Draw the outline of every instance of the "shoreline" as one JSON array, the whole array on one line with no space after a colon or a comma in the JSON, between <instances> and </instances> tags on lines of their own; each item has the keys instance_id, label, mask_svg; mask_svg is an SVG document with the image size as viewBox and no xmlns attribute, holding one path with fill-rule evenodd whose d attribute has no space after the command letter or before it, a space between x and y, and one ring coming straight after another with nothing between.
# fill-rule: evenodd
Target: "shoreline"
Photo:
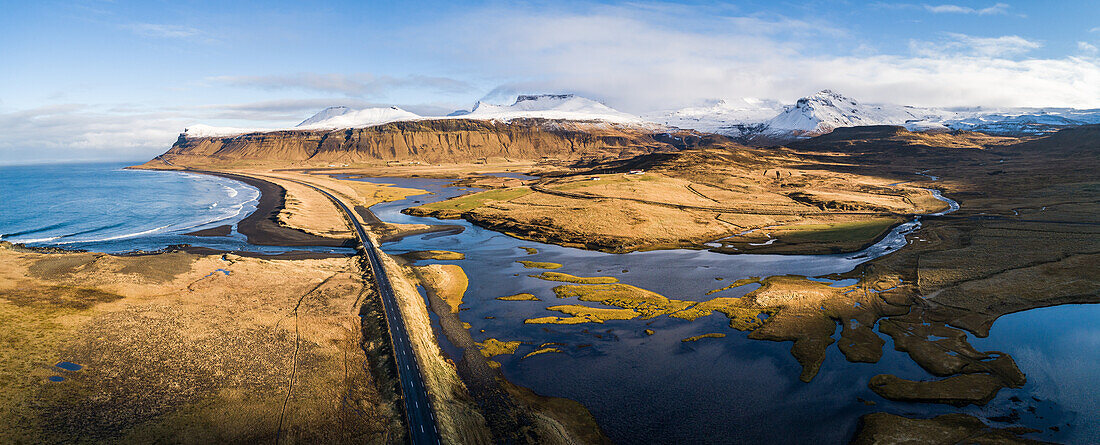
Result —
<instances>
[{"instance_id":1,"label":"shoreline","mask_svg":"<svg viewBox=\"0 0 1100 445\"><path fill-rule=\"evenodd\" d=\"M205 256L224 255L234 255L242 257L270 260L291 260L341 258L353 256L355 254L347 254L327 252L319 252L299 250L277 253L268 253L238 250L231 251L186 244L169 245L161 249L150 251L137 250L128 252L112 253L91 251L84 249L68 249L50 246L44 247L28 246L22 243L12 243L5 241L0 241L0 247L5 247L20 252L47 254L76 254L85 253L98 254L121 258L151 256L179 252Z\"/></svg>"},{"instance_id":2,"label":"shoreline","mask_svg":"<svg viewBox=\"0 0 1100 445\"><path fill-rule=\"evenodd\" d=\"M203 170L188 169L184 171L215 176L238 181L254 187L261 191L256 210L237 223L237 231L246 237L249 244L268 246L288 246L355 247L356 243L353 239L340 239L323 237L307 233L303 231L278 224L275 217L285 205L286 190L275 183L249 176L231 173Z\"/></svg>"},{"instance_id":3,"label":"shoreline","mask_svg":"<svg viewBox=\"0 0 1100 445\"><path fill-rule=\"evenodd\" d=\"M260 192L255 209L236 223L238 233L245 236L248 244L257 246L296 247L355 247L354 240L323 237L278 224L276 217L285 204L286 190L277 184L257 178L231 173L183 168L149 168L141 166L131 166L123 168L137 170L154 170L202 174L219 177L243 183L256 188ZM21 251L40 253L99 253L119 257L143 256L180 251L203 255L231 254L243 257L270 259L316 259L346 257L352 255L347 253L316 252L301 250L290 250L280 253L268 253L245 250L228 250L185 244L169 244L155 250L135 250L123 252L99 252L86 249L70 248L55 245L35 246L2 240ZM179 235L203 237L227 235L231 233L233 224L223 225L185 233Z\"/></svg>"}]
</instances>

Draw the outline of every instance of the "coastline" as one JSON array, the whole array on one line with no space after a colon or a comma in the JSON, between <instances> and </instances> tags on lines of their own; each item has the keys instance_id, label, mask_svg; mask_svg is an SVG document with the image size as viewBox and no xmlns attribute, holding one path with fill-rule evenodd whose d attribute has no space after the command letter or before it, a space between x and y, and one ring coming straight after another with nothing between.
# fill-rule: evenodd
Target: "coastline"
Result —
<instances>
[{"instance_id":1,"label":"coastline","mask_svg":"<svg viewBox=\"0 0 1100 445\"><path fill-rule=\"evenodd\" d=\"M353 239L338 239L318 236L278 224L276 218L279 212L285 205L286 192L284 188L274 183L250 176L214 171L187 169L188 172L211 175L234 180L250 185L260 190L260 197L255 211L237 223L237 231L246 237L250 244L269 246L312 246L335 247L354 247L356 243Z\"/></svg>"}]
</instances>

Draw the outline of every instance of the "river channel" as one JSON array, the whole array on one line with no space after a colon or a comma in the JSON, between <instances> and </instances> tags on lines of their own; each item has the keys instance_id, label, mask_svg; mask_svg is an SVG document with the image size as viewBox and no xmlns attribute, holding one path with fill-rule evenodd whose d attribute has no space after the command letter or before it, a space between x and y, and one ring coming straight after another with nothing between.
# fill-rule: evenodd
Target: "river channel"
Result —
<instances>
[{"instance_id":1,"label":"river channel","mask_svg":"<svg viewBox=\"0 0 1100 445\"><path fill-rule=\"evenodd\" d=\"M790 343L750 340L745 333L730 329L727 318L718 313L692 321L663 317L568 325L524 324L525 319L557 314L545 308L559 302L550 289L559 284L528 276L540 271L523 267L517 260L553 262L564 265L555 271L581 276L614 276L624 283L647 289L675 299L700 301L719 296L739 297L759 286L750 284L708 296L704 294L736 279L791 274L811 277L846 272L862 263L904 247L909 241L906 235L919 229L919 219L897 226L884 240L858 253L831 255L794 255L728 254L686 249L610 254L520 240L458 220L442 220L401 214L405 208L470 193L478 189L455 187L447 180L419 178L358 178L363 181L426 190L430 193L370 207L384 222L414 224L458 224L466 229L459 234L413 236L381 246L390 255L419 250L449 250L466 254L466 260L417 262L462 265L470 281L459 318L470 324L474 340L494 339L525 342L514 355L495 356L506 378L541 394L578 400L590 410L609 438L617 443L743 443L747 442L834 443L850 441L861 415L883 411L918 418L959 411L974 415L997 427L1025 426L1042 431L1027 436L1038 439L1087 443L1097 431L1087 425L1094 415L1081 410L1096 407L1096 395L1069 397L1048 381L1030 382L1021 389L1003 390L984 407L957 408L943 405L891 402L867 389L868 378L883 372L914 380L933 378L903 353L895 351L888 335L882 359L874 364L847 362L835 345L830 346L819 374L809 384L799 381L800 366L790 354ZM1100 374L1095 357L1100 356L1100 332L1091 321L1100 318L1100 306L1075 306L1088 314L1071 323L1049 323L1046 334L1076 338L1079 347L1093 352L1090 364L1080 366L1074 379L1095 382ZM995 326L990 337L974 344L984 350L1002 350L1016 355L1019 350L1055 351L1047 336L1017 335ZM534 294L544 301L502 301L495 298L525 292ZM521 358L546 343L556 343L561 352ZM727 336L682 343L683 338L716 332ZM1026 325L1032 311L1008 316L1016 325ZM445 352L458 361L458 351L441 338ZM1035 369L1028 360L1019 364L1030 377ZM959 208L956 202L935 193L950 206L946 213ZM528 254L522 247L537 249L537 254Z\"/></svg>"}]
</instances>

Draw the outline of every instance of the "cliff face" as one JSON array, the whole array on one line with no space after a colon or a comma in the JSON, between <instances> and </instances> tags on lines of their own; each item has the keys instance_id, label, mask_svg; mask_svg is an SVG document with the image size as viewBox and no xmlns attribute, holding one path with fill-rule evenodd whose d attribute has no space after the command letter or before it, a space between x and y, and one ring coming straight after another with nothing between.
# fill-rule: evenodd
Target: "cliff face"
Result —
<instances>
[{"instance_id":1,"label":"cliff face","mask_svg":"<svg viewBox=\"0 0 1100 445\"><path fill-rule=\"evenodd\" d=\"M573 159L588 157L615 157L688 148L698 145L701 139L693 132L657 132L635 127L606 124L526 119L503 122L455 119L446 121L442 119L391 123L367 128L324 131L284 131L248 134L228 137L179 138L163 158L188 163L210 163L240 161L273 161L299 164L352 163L379 161L418 161L431 163L470 162L481 158L500 157L516 160L546 157Z\"/></svg>"}]
</instances>

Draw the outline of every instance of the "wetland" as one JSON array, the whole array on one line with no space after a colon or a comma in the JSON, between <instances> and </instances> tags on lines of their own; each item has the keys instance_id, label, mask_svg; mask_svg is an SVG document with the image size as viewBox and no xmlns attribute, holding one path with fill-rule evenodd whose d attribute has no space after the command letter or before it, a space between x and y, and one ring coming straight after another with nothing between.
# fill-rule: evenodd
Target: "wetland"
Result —
<instances>
[{"instance_id":1,"label":"wetland","mask_svg":"<svg viewBox=\"0 0 1100 445\"><path fill-rule=\"evenodd\" d=\"M1096 227L1084 217L1096 208L1097 190L1087 169L1073 164L1075 145L1065 142L1053 153L1050 145L940 153L905 140L894 163L912 166L884 176L884 182L908 179L941 203L923 217L882 225L890 229L872 244L850 253L802 254L788 252L735 254L719 249L644 250L615 254L533 241L529 237L490 230L475 222L436 219L402 213L405 208L448 200L477 190L458 190L446 180L415 178L360 178L432 193L370 207L383 221L410 224L457 224L465 227L461 234L438 237L409 237L382 246L389 253L439 249L464 253L462 264L469 281L461 317L476 340L520 341L514 353L493 356L506 378L543 395L570 398L586 405L611 440L672 442L721 437L765 441L784 430L788 442L840 442L893 428L952 428L977 423L1002 430L1011 439L1087 443L1097 438L1085 401L1027 378L1042 368L1019 352L1041 348L1048 336L1091 335L1087 316L1041 323L1044 335L1026 336L997 333L995 320L1038 317L1044 306L1097 302ZM889 138L864 145L801 148L823 157L858 158L891 143ZM984 166L1017 174L964 175L957 172ZM518 261L561 264L560 268L536 273ZM1058 307L1094 315L1094 305ZM854 228L864 234L882 230L869 222ZM1100 374L1095 365L1074 371L1094 378ZM983 163L1012 154L1016 162ZM924 165L938 166L929 179Z\"/></svg>"}]
</instances>

